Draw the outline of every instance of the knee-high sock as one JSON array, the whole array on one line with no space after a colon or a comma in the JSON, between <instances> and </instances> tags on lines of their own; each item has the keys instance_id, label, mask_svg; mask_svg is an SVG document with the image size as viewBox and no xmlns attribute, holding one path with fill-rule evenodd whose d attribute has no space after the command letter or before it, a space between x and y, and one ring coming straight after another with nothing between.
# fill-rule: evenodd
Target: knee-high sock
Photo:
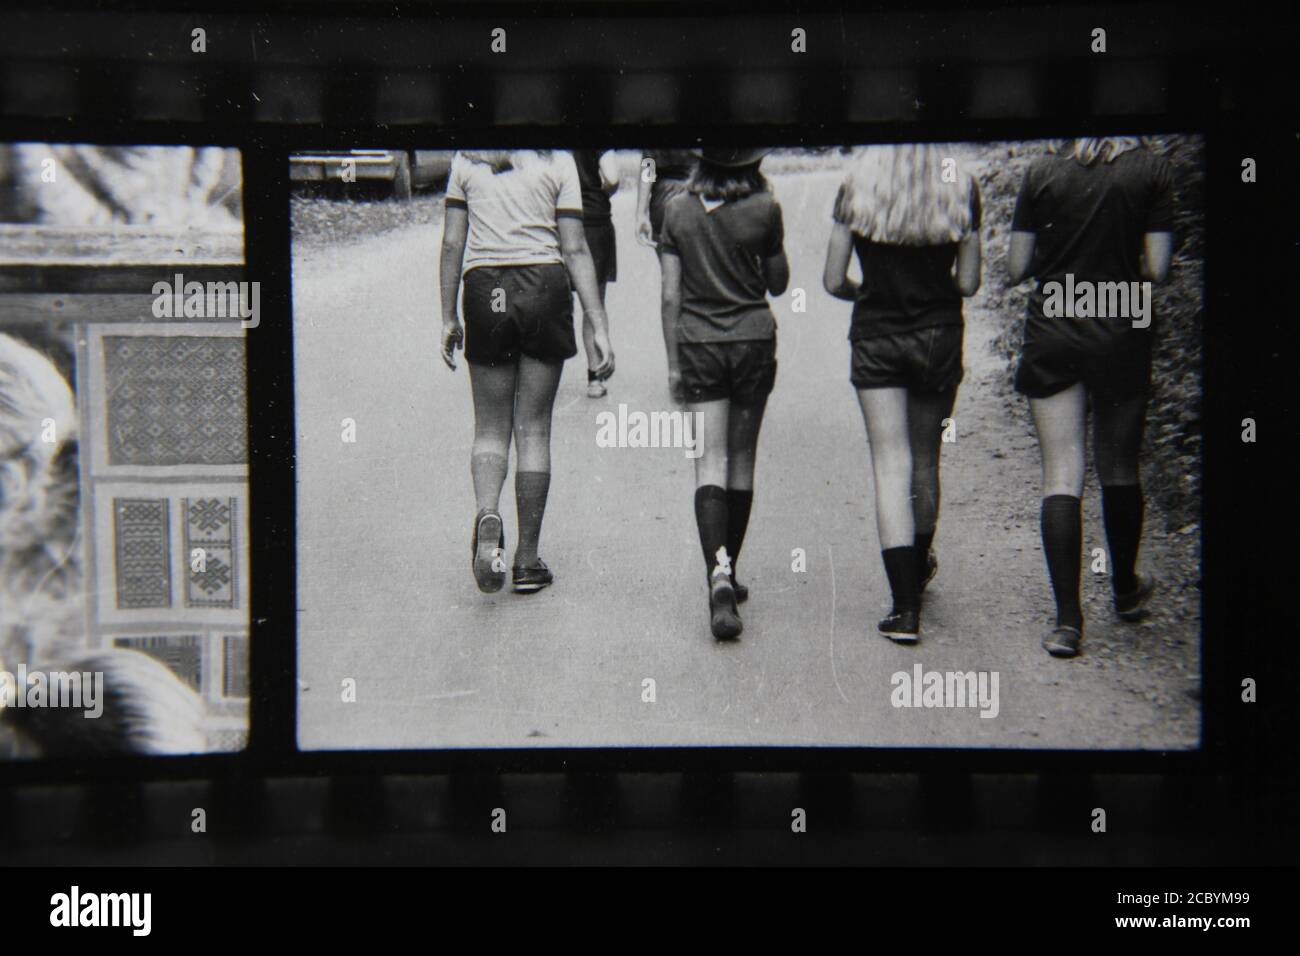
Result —
<instances>
[{"instance_id":1,"label":"knee-high sock","mask_svg":"<svg viewBox=\"0 0 1300 956\"><path fill-rule=\"evenodd\" d=\"M519 527L519 536L515 560L516 566L525 567L535 564L542 522L546 505L551 477L548 471L516 471L515 488Z\"/></svg>"},{"instance_id":2,"label":"knee-high sock","mask_svg":"<svg viewBox=\"0 0 1300 956\"><path fill-rule=\"evenodd\" d=\"M727 526L727 550L732 562L733 572L732 576L735 577L735 568L743 543L752 507L753 495L752 489L741 490L728 488L726 492L728 521Z\"/></svg>"},{"instance_id":3,"label":"knee-high sock","mask_svg":"<svg viewBox=\"0 0 1300 956\"><path fill-rule=\"evenodd\" d=\"M507 474L508 466L507 458L503 455L492 452L480 452L471 455L471 473L477 509L481 511L485 509L494 511L499 510L500 494Z\"/></svg>"},{"instance_id":4,"label":"knee-high sock","mask_svg":"<svg viewBox=\"0 0 1300 956\"><path fill-rule=\"evenodd\" d=\"M1144 502L1140 484L1102 486L1102 492L1104 523L1111 559L1113 589L1117 594L1128 594L1137 588L1135 569L1142 530L1144 511Z\"/></svg>"},{"instance_id":5,"label":"knee-high sock","mask_svg":"<svg viewBox=\"0 0 1300 956\"><path fill-rule=\"evenodd\" d=\"M919 567L913 546L901 546L882 550L882 557L892 594L895 612L918 610L920 603Z\"/></svg>"},{"instance_id":6,"label":"knee-high sock","mask_svg":"<svg viewBox=\"0 0 1300 956\"><path fill-rule=\"evenodd\" d=\"M1080 498L1068 495L1052 495L1043 499L1041 509L1041 531L1045 557L1057 607L1057 624L1081 628L1080 582L1082 540Z\"/></svg>"},{"instance_id":7,"label":"knee-high sock","mask_svg":"<svg viewBox=\"0 0 1300 956\"><path fill-rule=\"evenodd\" d=\"M932 527L927 533L916 532L914 536L914 545L916 553L916 557L921 579L924 580L928 567L928 556L932 546L935 531Z\"/></svg>"},{"instance_id":8,"label":"knee-high sock","mask_svg":"<svg viewBox=\"0 0 1300 956\"><path fill-rule=\"evenodd\" d=\"M695 490L695 510L700 541L706 566L706 574L711 575L714 568L719 562L717 552L727 547L728 511L727 493L722 487L714 485L704 485Z\"/></svg>"}]
</instances>

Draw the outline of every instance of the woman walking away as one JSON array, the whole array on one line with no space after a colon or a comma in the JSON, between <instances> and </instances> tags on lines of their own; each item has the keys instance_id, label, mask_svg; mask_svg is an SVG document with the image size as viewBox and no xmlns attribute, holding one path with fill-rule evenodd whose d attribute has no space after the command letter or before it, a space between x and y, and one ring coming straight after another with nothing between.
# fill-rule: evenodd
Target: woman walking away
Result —
<instances>
[{"instance_id":1,"label":"woman walking away","mask_svg":"<svg viewBox=\"0 0 1300 956\"><path fill-rule=\"evenodd\" d=\"M1167 279L1172 247L1173 189L1170 167L1133 137L1080 139L1030 165L1015 208L1009 256L1011 280L1038 279L1029 301L1016 389L1028 397L1042 452L1041 535L1056 606L1056 620L1043 639L1043 647L1055 657L1077 656L1083 635L1080 589L1082 536L1081 497L1084 484L1086 411L1090 402L1094 419L1094 455L1102 492L1103 519L1110 552L1114 608L1122 621L1140 621L1155 585L1152 579L1135 571L1144 507L1139 478L1139 458L1151 372L1152 348L1150 283ZM1145 314L1096 316L1098 309L1069 310L1068 317L1047 301L1055 289L1067 288L1095 297L1101 283L1121 283L1134 293L1118 301L1146 302Z\"/></svg>"},{"instance_id":2,"label":"woman walking away","mask_svg":"<svg viewBox=\"0 0 1300 956\"><path fill-rule=\"evenodd\" d=\"M572 155L559 151L519 151L511 152L458 152L449 175L441 259L442 358L454 371L456 349L464 346L474 404L474 439L470 464L477 509L472 536L473 570L479 590L492 593L503 587L505 534L498 501L506 478L512 436L516 452L515 486L519 534L512 572L514 592L533 593L553 583L553 575L538 555L538 542L550 484L550 439L553 404L565 360L577 354L572 311L573 287L593 325L594 372L603 380L614 372L614 360L592 260L585 241L579 179ZM464 328L456 311L463 279Z\"/></svg>"},{"instance_id":3,"label":"woman walking away","mask_svg":"<svg viewBox=\"0 0 1300 956\"><path fill-rule=\"evenodd\" d=\"M698 424L695 511L708 584L711 632L718 639L736 638L743 630L736 603L746 600L749 591L735 581L736 567L750 515L757 441L765 407L776 376L776 321L765 297L784 293L790 277L785 251L782 212L759 169L764 150L705 150L685 192L668 201L659 240L663 285L663 321L671 364L679 370L677 380L692 420Z\"/></svg>"},{"instance_id":4,"label":"woman walking away","mask_svg":"<svg viewBox=\"0 0 1300 956\"><path fill-rule=\"evenodd\" d=\"M667 206L672 199L685 192L698 160L697 152L689 150L648 150L643 153L638 178L636 225L636 238L640 244L656 249L662 272L663 264L663 252L658 246ZM667 356L670 395L676 403L684 401L680 383L680 371L675 350L670 343L674 338L674 331L665 325L663 331ZM668 312L660 308L666 323Z\"/></svg>"},{"instance_id":5,"label":"woman walking away","mask_svg":"<svg viewBox=\"0 0 1300 956\"><path fill-rule=\"evenodd\" d=\"M893 601L892 612L877 625L882 635L904 644L919 640L921 593L938 571L932 547L940 502L939 461L944 420L950 415L962 375L963 299L979 289L981 272L980 195L975 179L960 170L949 152L933 144L867 147L858 155L837 196L823 282L830 295L854 303L849 337L852 344L851 381L857 392L866 427L874 478L878 536ZM860 285L848 277L849 261L856 251L863 278Z\"/></svg>"},{"instance_id":6,"label":"woman walking away","mask_svg":"<svg viewBox=\"0 0 1300 956\"><path fill-rule=\"evenodd\" d=\"M617 260L615 234L612 223L610 197L618 189L619 177L613 152L592 149L573 151L582 193L584 233L595 269L600 302L603 310L607 284L617 279ZM589 398L602 398L608 393L603 381L597 378L594 370L598 360L593 343L595 324L593 318L584 310L582 327L583 341L588 362L587 393Z\"/></svg>"}]
</instances>

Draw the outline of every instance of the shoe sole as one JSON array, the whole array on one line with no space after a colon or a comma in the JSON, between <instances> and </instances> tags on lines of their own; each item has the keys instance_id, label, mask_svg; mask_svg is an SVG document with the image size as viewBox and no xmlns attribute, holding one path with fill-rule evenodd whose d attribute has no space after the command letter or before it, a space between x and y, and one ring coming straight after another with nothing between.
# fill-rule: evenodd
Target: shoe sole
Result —
<instances>
[{"instance_id":1,"label":"shoe sole","mask_svg":"<svg viewBox=\"0 0 1300 956\"><path fill-rule=\"evenodd\" d=\"M722 640L732 640L739 637L743 632L743 624L738 617L733 620L729 620L725 617L721 618L715 617L711 621L711 632L715 639Z\"/></svg>"},{"instance_id":2,"label":"shoe sole","mask_svg":"<svg viewBox=\"0 0 1300 956\"><path fill-rule=\"evenodd\" d=\"M743 623L739 617L724 606L721 610L711 610L711 632L715 639L722 640L732 640L740 636L743 631ZM732 590L732 604L738 604L734 589L728 586L719 588L711 593L710 601L713 605L713 594L719 593L726 590Z\"/></svg>"},{"instance_id":3,"label":"shoe sole","mask_svg":"<svg viewBox=\"0 0 1300 956\"><path fill-rule=\"evenodd\" d=\"M882 636L887 638L896 643L905 644L912 644L919 642L919 634L915 633L883 631L878 631Z\"/></svg>"},{"instance_id":4,"label":"shoe sole","mask_svg":"<svg viewBox=\"0 0 1300 956\"><path fill-rule=\"evenodd\" d=\"M495 515L486 515L479 521L477 546L473 564L473 570L477 586L483 593L495 593L503 587L506 577L505 570L497 571L493 569L493 560L500 560L500 555L493 554L498 548L502 533L502 523L500 517Z\"/></svg>"},{"instance_id":5,"label":"shoe sole","mask_svg":"<svg viewBox=\"0 0 1300 956\"><path fill-rule=\"evenodd\" d=\"M512 586L512 590L516 593L534 593L549 586L554 582L547 582L543 583L534 583L519 585L517 584Z\"/></svg>"}]
</instances>

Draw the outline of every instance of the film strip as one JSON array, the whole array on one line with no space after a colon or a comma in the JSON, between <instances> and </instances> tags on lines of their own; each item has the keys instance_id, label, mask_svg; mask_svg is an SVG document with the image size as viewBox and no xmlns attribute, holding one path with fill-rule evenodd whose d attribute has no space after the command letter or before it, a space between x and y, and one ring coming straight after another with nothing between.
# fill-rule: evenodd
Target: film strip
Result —
<instances>
[{"instance_id":1,"label":"film strip","mask_svg":"<svg viewBox=\"0 0 1300 956\"><path fill-rule=\"evenodd\" d=\"M250 571L244 591L194 591L200 602L247 594L248 734L245 750L205 756L7 763L1 816L18 851L76 859L85 840L116 861L133 844L161 840L177 813L211 804L232 838L299 832L328 860L330 834L490 832L499 808L533 831L556 835L551 858L573 833L776 828L788 833L794 810L850 839L837 859L857 862L884 830L983 833L1057 832L1067 852L1087 859L1092 809L1118 805L1142 816L1103 860L1270 859L1269 821L1279 821L1295 773L1284 722L1262 694L1253 706L1243 701L1243 681L1286 672L1286 652L1263 636L1291 628L1295 613L1279 606L1286 543L1260 534L1287 469L1284 448L1242 441L1244 419L1282 429L1281 359L1261 342L1284 339L1287 310L1280 257L1250 253L1296 203L1283 184L1242 178L1246 159L1262 170L1294 167L1297 154L1288 68L1289 36L1269 28L1270 18L1218 11L1194 18L1172 5L850 11L824 7L760 17L739 5L697 10L648 3L614 11L580 3L540 15L520 7L401 8L383 17L364 6L223 12L21 8L0 40L6 78L0 92L6 142L217 145L240 150L244 251L207 266L222 278L260 281L260 325L247 331L247 490L202 490L173 502L230 502L248 521ZM313 150L602 147L632 149L711 142L812 147L885 142L979 142L1159 132L1205 135L1206 227L1203 447L1202 745L1187 752L733 747L312 751L300 748L298 517L289 156ZM44 266L5 266L5 292L60 297L91 292ZM1201 813L1221 814L1237 845L1230 854L1215 837L1189 838ZM175 538L230 544L223 528L201 534L175 509ZM866 861L902 863L911 846L903 837ZM1250 336L1215 316L1252 315ZM758 860L764 849L737 849L733 861ZM633 851L613 836L607 860ZM1279 781L1261 794L1242 779ZM182 850L178 862L197 861L207 850ZM203 624L215 647L225 625ZM33 820L68 820L55 832ZM161 600L144 588L132 601ZM409 858L428 852L416 839Z\"/></svg>"}]
</instances>

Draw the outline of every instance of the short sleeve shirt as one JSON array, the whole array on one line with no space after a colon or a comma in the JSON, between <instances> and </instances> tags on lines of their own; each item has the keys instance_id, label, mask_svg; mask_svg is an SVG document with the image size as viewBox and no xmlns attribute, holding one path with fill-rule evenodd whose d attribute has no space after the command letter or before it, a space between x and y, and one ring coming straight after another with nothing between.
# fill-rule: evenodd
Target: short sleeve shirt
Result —
<instances>
[{"instance_id":1,"label":"short sleeve shirt","mask_svg":"<svg viewBox=\"0 0 1300 956\"><path fill-rule=\"evenodd\" d=\"M661 251L681 259L682 306L677 338L682 343L764 340L775 337L776 321L768 303L762 261L783 251L784 232L782 210L770 192L761 192L708 209L698 195L687 192L668 200L659 241Z\"/></svg>"},{"instance_id":2,"label":"short sleeve shirt","mask_svg":"<svg viewBox=\"0 0 1300 956\"><path fill-rule=\"evenodd\" d=\"M863 278L853 309L849 338L853 340L900 333L937 326L963 324L962 297L952 274L959 244L955 242L924 246L911 246L875 242L854 233L853 241ZM972 231L979 231L982 215L981 198L977 183L972 179L970 183ZM837 195L833 218L840 223L847 221L844 186Z\"/></svg>"},{"instance_id":3,"label":"short sleeve shirt","mask_svg":"<svg viewBox=\"0 0 1300 956\"><path fill-rule=\"evenodd\" d=\"M495 174L488 164L474 161L457 152L452 162L445 201L448 208L467 208L469 225L463 271L482 266L563 264L559 241L558 220L566 215L582 220L582 194L576 166L571 153L556 150L549 153L519 151L512 154L513 168Z\"/></svg>"},{"instance_id":4,"label":"short sleeve shirt","mask_svg":"<svg viewBox=\"0 0 1300 956\"><path fill-rule=\"evenodd\" d=\"M1039 284L1029 303L1030 315L1042 316L1042 285L1055 281L1065 284L1067 274L1072 274L1075 282L1141 282L1140 261L1144 233L1172 231L1173 218L1173 175L1166 160L1144 149L1132 149L1108 163L1098 160L1088 167L1067 155L1044 156L1028 168L1013 214L1012 230L1036 234L1031 272Z\"/></svg>"}]
</instances>

